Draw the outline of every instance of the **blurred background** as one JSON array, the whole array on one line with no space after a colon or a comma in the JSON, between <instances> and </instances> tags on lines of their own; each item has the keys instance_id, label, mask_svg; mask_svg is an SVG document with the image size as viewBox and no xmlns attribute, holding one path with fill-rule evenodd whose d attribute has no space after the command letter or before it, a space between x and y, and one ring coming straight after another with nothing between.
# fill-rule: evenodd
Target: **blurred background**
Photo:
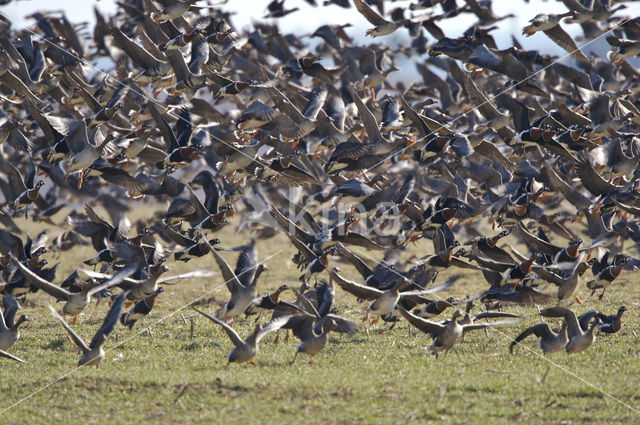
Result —
<instances>
[{"instance_id":1,"label":"blurred background","mask_svg":"<svg viewBox=\"0 0 640 425\"><path fill-rule=\"evenodd\" d=\"M285 7L300 9L280 19L269 19L265 21L278 25L282 33L292 33L298 36L310 35L317 27L326 24L344 24L349 23L354 26L346 29L347 33L354 38L356 44L387 43L394 45L410 45L410 40L406 29L402 29L389 36L376 38L365 37L365 29L372 27L353 7L346 9L334 5L313 7L303 0L286 0ZM523 0L493 0L493 12L499 16L513 14L514 18L507 18L497 23L498 28L491 33L501 49L512 46L512 36L519 40L525 49L538 49L543 53L562 57L567 54L540 31L528 38L521 35L523 27L538 13L562 13L568 11L561 1ZM12 21L17 28L34 25L34 20L25 17L36 11L51 10L63 10L72 23L85 22L92 24L95 20L93 9L97 8L107 16L114 13L117 7L116 2L112 0L89 1L85 0L15 0L7 5L0 7L0 12ZM222 8L235 13L230 20L237 30L251 29L255 20L260 20L267 12L266 7L270 0L229 0ZM475 15L467 13L437 23L448 37L454 38L461 36L466 29L477 21ZM609 47L604 36L592 42L578 42L587 55L592 51L604 57ZM411 78L415 73L410 59L397 58L401 72L391 74L390 81ZM616 15L636 17L640 15L640 1L625 2L627 7ZM397 7L406 7L405 17L425 13L425 11L412 12L407 9L411 1L385 1L387 11ZM563 24L563 28L576 39L583 35L579 24ZM318 38L309 38L307 42L311 51L320 42ZM431 9L436 14L442 13L439 5ZM427 33L430 45L437 41ZM562 61L571 62L572 58L566 58ZM463 6L464 1L459 1L459 6ZM322 0L316 2L321 5Z\"/></svg>"}]
</instances>

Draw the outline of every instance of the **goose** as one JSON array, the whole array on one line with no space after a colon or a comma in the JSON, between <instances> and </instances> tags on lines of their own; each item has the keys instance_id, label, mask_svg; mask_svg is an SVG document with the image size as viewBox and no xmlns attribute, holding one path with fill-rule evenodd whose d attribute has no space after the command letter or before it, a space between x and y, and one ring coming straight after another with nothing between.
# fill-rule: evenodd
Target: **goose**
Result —
<instances>
[{"instance_id":1,"label":"goose","mask_svg":"<svg viewBox=\"0 0 640 425\"><path fill-rule=\"evenodd\" d=\"M306 354L310 356L310 363L312 363L314 356L324 349L328 342L328 337L332 327L337 326L337 323L331 318L326 319L321 319L319 324L321 331L318 335L313 328L310 335L299 344L298 344L296 352L291 363L295 366L298 353Z\"/></svg>"},{"instance_id":2,"label":"goose","mask_svg":"<svg viewBox=\"0 0 640 425\"><path fill-rule=\"evenodd\" d=\"M254 242L244 248L238 258L235 273L226 262L212 246L210 251L219 267L226 285L231 295L229 301L220 309L216 311L216 316L226 322L229 318L235 323L235 318L246 311L251 304L257 297L256 284L260 275L267 267L263 264L258 264L256 251Z\"/></svg>"},{"instance_id":3,"label":"goose","mask_svg":"<svg viewBox=\"0 0 640 425\"><path fill-rule=\"evenodd\" d=\"M536 268L535 272L536 276L545 280L558 286L557 296L558 300L558 306L572 296L580 305L582 302L575 293L574 293L580 282L580 278L589 267L587 263L583 262L580 262L575 264L572 269L568 270L562 275L556 273L542 268Z\"/></svg>"},{"instance_id":4,"label":"goose","mask_svg":"<svg viewBox=\"0 0 640 425\"><path fill-rule=\"evenodd\" d=\"M132 329L136 322L140 320L149 314L155 305L156 299L158 295L164 292L164 288L159 287L155 293L144 299L135 303L133 307L126 313L122 313L120 317L120 321L124 327L125 325L130 329Z\"/></svg>"},{"instance_id":5,"label":"goose","mask_svg":"<svg viewBox=\"0 0 640 425\"><path fill-rule=\"evenodd\" d=\"M595 339L594 331L601 320L597 317L593 317L588 328L583 330L574 311L565 307L557 306L546 308L540 311L540 315L544 317L563 317L567 324L567 333L568 339L565 345L565 350L568 354L579 353L585 351L594 343Z\"/></svg>"},{"instance_id":6,"label":"goose","mask_svg":"<svg viewBox=\"0 0 640 425\"><path fill-rule=\"evenodd\" d=\"M596 310L590 310L578 317L578 319L580 326L583 330L588 330L589 324L594 317L598 317L601 322L597 326L599 331L610 334L618 332L622 326L622 315L627 310L625 306L621 306L618 310L616 314L610 315L606 315Z\"/></svg>"},{"instance_id":7,"label":"goose","mask_svg":"<svg viewBox=\"0 0 640 425\"><path fill-rule=\"evenodd\" d=\"M409 323L417 328L421 331L430 335L433 339L433 343L427 348L427 352L434 354L437 359L440 352L447 353L463 335L466 332L473 330L484 329L488 327L500 326L517 323L519 319L514 320L510 319L503 321L488 323L477 323L462 324L457 320L464 315L459 309L455 311L450 319L442 323L436 323L419 317L407 311L399 305L397 308L400 313Z\"/></svg>"},{"instance_id":8,"label":"goose","mask_svg":"<svg viewBox=\"0 0 640 425\"><path fill-rule=\"evenodd\" d=\"M537 344L544 354L548 354L558 352L564 350L568 341L567 328L567 322L563 321L561 328L558 330L554 330L545 322L539 323L528 328L518 335L510 345L509 350L512 355L514 347L530 335L534 335L539 338Z\"/></svg>"},{"instance_id":9,"label":"goose","mask_svg":"<svg viewBox=\"0 0 640 425\"><path fill-rule=\"evenodd\" d=\"M427 290L422 290L399 292L407 283L407 279L400 275L389 289L383 290L357 283L346 279L339 275L340 268L333 268L330 273L331 279L339 285L344 290L362 299L374 301L366 308L366 314L362 321L368 321L370 312L380 316L389 314L400 300L411 297L429 295L440 291L451 285L453 282L449 280L446 284ZM377 322L377 317L373 322Z\"/></svg>"},{"instance_id":10,"label":"goose","mask_svg":"<svg viewBox=\"0 0 640 425\"><path fill-rule=\"evenodd\" d=\"M78 363L79 366L94 366L98 367L105 357L104 344L117 323L124 305L126 292L121 292L111 307L101 326L94 336L90 344L88 346L81 337L68 325L63 317L49 304L49 308L53 317L60 321L72 340L82 350Z\"/></svg>"},{"instance_id":11,"label":"goose","mask_svg":"<svg viewBox=\"0 0 640 425\"><path fill-rule=\"evenodd\" d=\"M5 291L3 301L3 305L4 313L0 312L0 350L8 351L19 339L20 335L19 329L20 325L30 320L27 315L21 315L16 321L15 319L20 306L18 302L11 293Z\"/></svg>"},{"instance_id":12,"label":"goose","mask_svg":"<svg viewBox=\"0 0 640 425\"><path fill-rule=\"evenodd\" d=\"M62 310L63 316L69 315L73 317L73 323L77 322L77 317L89 304L92 296L104 290L115 286L119 284L126 278L132 275L138 268L134 266L130 266L123 269L114 275L104 283L91 286L85 285L83 291L78 293L72 293L40 277L19 261L12 255L14 262L23 273L28 281L44 291L58 300L63 300L65 303Z\"/></svg>"},{"instance_id":13,"label":"goose","mask_svg":"<svg viewBox=\"0 0 640 425\"><path fill-rule=\"evenodd\" d=\"M265 311L270 310L291 314L302 313L303 311L299 307L292 303L280 299L280 295L290 288L286 285L282 285L275 290L275 291L255 298L245 312L245 314L258 313Z\"/></svg>"},{"instance_id":14,"label":"goose","mask_svg":"<svg viewBox=\"0 0 640 425\"><path fill-rule=\"evenodd\" d=\"M429 15L425 15L421 17L409 19L403 19L396 21L388 21L375 11L363 0L354 0L354 4L359 13L363 15L374 27L366 30L366 36L377 37L391 34L402 26L407 26L414 23L418 23L429 18Z\"/></svg>"},{"instance_id":15,"label":"goose","mask_svg":"<svg viewBox=\"0 0 640 425\"><path fill-rule=\"evenodd\" d=\"M538 31L544 32L548 37L565 50L573 57L583 62L589 62L589 60L579 48L569 34L565 32L560 25L561 20L566 17L576 15L572 10L563 14L552 14L540 13L530 20L530 24L524 27L522 33L528 37L534 34Z\"/></svg>"},{"instance_id":16,"label":"goose","mask_svg":"<svg viewBox=\"0 0 640 425\"><path fill-rule=\"evenodd\" d=\"M193 307L195 311L217 324L221 326L235 347L232 351L227 354L228 361L227 365L230 363L243 363L256 364L252 359L259 353L259 343L262 338L268 334L279 329L288 322L289 317L285 316L275 319L263 326L256 324L253 332L243 341L232 327L212 315Z\"/></svg>"}]
</instances>

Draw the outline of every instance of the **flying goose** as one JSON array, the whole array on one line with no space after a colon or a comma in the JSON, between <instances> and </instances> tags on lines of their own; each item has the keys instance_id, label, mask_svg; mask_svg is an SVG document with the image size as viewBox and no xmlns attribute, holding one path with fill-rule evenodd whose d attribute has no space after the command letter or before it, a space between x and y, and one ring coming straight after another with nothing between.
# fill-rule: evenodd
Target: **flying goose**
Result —
<instances>
[{"instance_id":1,"label":"flying goose","mask_svg":"<svg viewBox=\"0 0 640 425\"><path fill-rule=\"evenodd\" d=\"M128 266L117 273L104 283L91 286L85 285L82 292L76 293L72 293L40 277L23 264L12 255L14 262L23 273L28 281L57 299L65 301L62 311L64 316L69 315L74 316L73 322L75 323L78 315L89 305L91 297L101 291L115 286L119 284L126 278L132 275L138 268L134 266Z\"/></svg>"},{"instance_id":2,"label":"flying goose","mask_svg":"<svg viewBox=\"0 0 640 425\"><path fill-rule=\"evenodd\" d=\"M105 354L103 346L108 336L113 330L117 323L124 305L126 292L121 292L116 299L110 309L101 326L94 336L91 342L88 346L84 341L66 322L63 317L59 315L53 307L49 305L50 310L53 317L59 320L75 344L80 348L82 352L79 359L78 366L84 366L86 365L99 367L100 363L104 360Z\"/></svg>"},{"instance_id":3,"label":"flying goose","mask_svg":"<svg viewBox=\"0 0 640 425\"><path fill-rule=\"evenodd\" d=\"M253 332L243 341L233 328L224 322L213 316L193 307L195 311L217 324L221 326L235 347L232 351L227 354L228 361L227 365L230 363L243 363L245 362L256 365L252 358L259 353L259 343L262 338L268 334L281 328L289 320L288 315L275 319L263 326L256 324Z\"/></svg>"}]
</instances>

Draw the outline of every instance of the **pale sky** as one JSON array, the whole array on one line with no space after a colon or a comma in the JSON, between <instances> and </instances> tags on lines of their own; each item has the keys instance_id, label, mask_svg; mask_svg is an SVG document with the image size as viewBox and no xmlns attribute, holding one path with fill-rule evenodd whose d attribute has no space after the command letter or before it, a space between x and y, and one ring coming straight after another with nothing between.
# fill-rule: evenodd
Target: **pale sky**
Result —
<instances>
[{"instance_id":1,"label":"pale sky","mask_svg":"<svg viewBox=\"0 0 640 425\"><path fill-rule=\"evenodd\" d=\"M299 7L299 11L276 20L284 32L310 33L320 25L352 23L355 28L351 28L350 33L364 35L364 30L371 26L354 8L344 9L334 5L323 7L312 7L303 0L286 0L286 8ZM0 11L20 26L31 22L23 17L38 10L63 10L72 21L93 20L93 7L96 6L106 13L115 11L116 6L113 0L92 1L88 0L64 0L56 2L49 0L15 0L6 6L0 6ZM500 23L501 28L493 32L498 36L508 36L512 33L520 35L522 26L540 11L551 13L565 12L566 8L558 1L531 0L528 4L521 0L494 0L493 10L497 15L514 14L518 18L506 20ZM258 19L264 15L268 0L229 0L225 8L236 12L232 19L233 23L239 28L249 28L253 19ZM472 14L465 14L443 23L443 29L448 36L457 37L476 20ZM411 1L401 0L387 3L389 9L408 5ZM640 6L636 5L637 13L625 13L632 15L640 15ZM573 27L579 32L578 26L571 25L567 29L570 33ZM632 12L629 8L624 12Z\"/></svg>"},{"instance_id":2,"label":"pale sky","mask_svg":"<svg viewBox=\"0 0 640 425\"><path fill-rule=\"evenodd\" d=\"M282 18L275 20L283 33L293 33L299 36L312 33L316 28L324 24L339 24L350 23L355 26L346 30L360 45L375 42L392 42L397 41L404 45L409 43L407 32L402 29L390 36L372 39L364 35L366 29L372 27L354 8L344 9L334 5L323 7L312 7L303 0L286 0L286 8L299 7L300 10ZM522 43L525 48L536 48L553 55L563 56L567 54L540 32L529 38L524 38L521 34L522 27L526 25L528 20L543 11L549 13L561 13L567 10L560 1L531 0L528 4L522 0L493 0L493 12L497 15L513 14L517 17L499 22L499 28L492 33L500 48L511 47L511 35L515 35ZM63 0L59 1L43 0L15 0L8 5L0 7L0 12L10 19L17 28L33 24L33 20L24 17L35 11L51 9L58 10L64 9L67 16L72 22L94 21L93 8L97 7L107 15L115 10L115 1L109 0L94 1L88 0ZM237 12L232 18L233 25L239 29L250 29L253 20L261 18L264 14L268 0L229 0L225 8ZM476 21L475 16L468 13L439 23L446 35L453 38L462 35L465 29ZM640 2L627 2L627 8L617 14L632 16L640 16ZM575 24L564 24L563 26L573 37L582 33L580 27ZM407 6L410 2L401 0L387 3L388 10L401 6ZM602 38L591 46L606 50L607 42ZM462 6L463 0L457 1ZM314 41L309 46L314 47ZM323 1L317 0L319 4Z\"/></svg>"}]
</instances>

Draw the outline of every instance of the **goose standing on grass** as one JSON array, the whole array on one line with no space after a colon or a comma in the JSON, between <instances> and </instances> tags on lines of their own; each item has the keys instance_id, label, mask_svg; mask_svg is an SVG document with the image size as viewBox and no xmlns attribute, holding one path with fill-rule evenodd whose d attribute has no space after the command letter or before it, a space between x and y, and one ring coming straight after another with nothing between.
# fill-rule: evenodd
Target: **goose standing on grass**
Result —
<instances>
[{"instance_id":1,"label":"goose standing on grass","mask_svg":"<svg viewBox=\"0 0 640 425\"><path fill-rule=\"evenodd\" d=\"M622 326L622 315L627 310L625 306L621 306L615 315L606 315L596 310L590 310L578 317L578 320L582 329L586 331L589 327L589 324L594 317L598 317L601 322L597 326L599 331L610 334L618 332Z\"/></svg>"},{"instance_id":2,"label":"goose standing on grass","mask_svg":"<svg viewBox=\"0 0 640 425\"><path fill-rule=\"evenodd\" d=\"M227 365L230 363L247 363L255 365L256 363L251 359L259 353L259 343L261 339L269 333L278 330L289 320L289 316L285 316L275 319L263 326L256 324L253 332L243 341L233 328L224 322L215 317L204 312L194 307L195 311L217 324L221 326L231 340L235 347L231 352L227 354L228 361Z\"/></svg>"},{"instance_id":3,"label":"goose standing on grass","mask_svg":"<svg viewBox=\"0 0 640 425\"><path fill-rule=\"evenodd\" d=\"M0 312L0 350L9 350L18 340L20 336L19 326L26 321L30 319L25 315L20 316L17 321L15 319L17 312L20 308L20 305L14 296L8 292L4 293L3 305L4 313Z\"/></svg>"},{"instance_id":4,"label":"goose standing on grass","mask_svg":"<svg viewBox=\"0 0 640 425\"><path fill-rule=\"evenodd\" d=\"M63 317L58 314L52 306L49 306L52 316L60 321L72 340L82 351L77 365L82 366L86 365L98 367L105 357L105 353L103 346L108 336L113 330L121 314L126 296L126 292L121 292L116 299L104 320L102 325L96 333L90 344L87 346L83 339L67 324Z\"/></svg>"},{"instance_id":5,"label":"goose standing on grass","mask_svg":"<svg viewBox=\"0 0 640 425\"><path fill-rule=\"evenodd\" d=\"M607 264L606 261L597 262L596 259L591 259L592 264L592 271L594 275L594 278L586 283L586 287L592 290L591 295L593 295L597 289L602 288L602 292L599 296L600 301L603 297L607 288L621 273L628 259L624 258L617 264Z\"/></svg>"}]
</instances>

